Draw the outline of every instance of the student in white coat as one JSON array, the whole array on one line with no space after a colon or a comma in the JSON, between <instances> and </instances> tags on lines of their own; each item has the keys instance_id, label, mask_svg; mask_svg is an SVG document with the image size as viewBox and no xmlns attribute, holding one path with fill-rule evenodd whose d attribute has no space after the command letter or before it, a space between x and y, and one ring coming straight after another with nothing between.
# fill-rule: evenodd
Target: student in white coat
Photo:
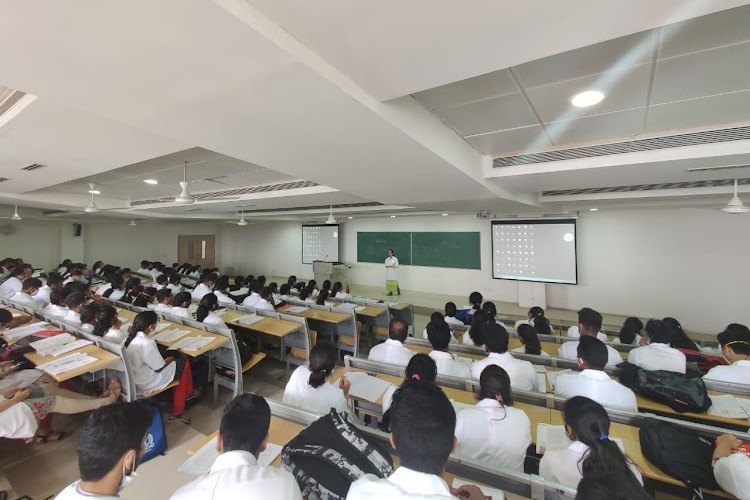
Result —
<instances>
[{"instance_id":1,"label":"student in white coat","mask_svg":"<svg viewBox=\"0 0 750 500\"><path fill-rule=\"evenodd\" d=\"M641 339L641 346L630 351L628 358L629 362L646 370L662 370L671 371L683 374L686 374L686 356L677 349L670 347L670 331L664 323L660 320L651 319L646 324L644 331L644 335Z\"/></svg>"},{"instance_id":2,"label":"student in white coat","mask_svg":"<svg viewBox=\"0 0 750 500\"><path fill-rule=\"evenodd\" d=\"M68 309L68 314L61 320L77 328L81 327L82 323L80 318L80 314L86 302L86 295L80 292L73 292L66 297L65 302Z\"/></svg>"},{"instance_id":3,"label":"student in white coat","mask_svg":"<svg viewBox=\"0 0 750 500\"><path fill-rule=\"evenodd\" d=\"M474 380L479 380L482 371L489 365L496 365L502 367L509 375L512 388L518 390L538 390L537 378L532 364L528 361L517 359L507 352L508 348L509 338L507 331L499 325L490 323L484 325L481 331L485 347L489 354L486 359L474 361L471 365L471 375Z\"/></svg>"},{"instance_id":4,"label":"student in white coat","mask_svg":"<svg viewBox=\"0 0 750 500\"><path fill-rule=\"evenodd\" d=\"M156 291L155 298L157 303L154 309L154 311L158 313L169 314L173 314L173 310L172 305L173 300L172 291L166 287Z\"/></svg>"},{"instance_id":5,"label":"student in white coat","mask_svg":"<svg viewBox=\"0 0 750 500\"><path fill-rule=\"evenodd\" d=\"M462 345L477 347L482 347L484 343L481 332L483 326L490 321L495 322L489 319L486 313L482 310L478 310L473 314L471 325L468 331L465 332L462 339Z\"/></svg>"},{"instance_id":6,"label":"student in white coat","mask_svg":"<svg viewBox=\"0 0 750 500\"><path fill-rule=\"evenodd\" d=\"M292 406L325 415L332 408L339 412L348 412L347 399L351 384L345 376L341 377L337 385L327 382L335 368L338 357L337 347L333 343L326 341L319 341L311 350L309 356L309 366L299 366L292 374L285 388L283 402Z\"/></svg>"},{"instance_id":7,"label":"student in white coat","mask_svg":"<svg viewBox=\"0 0 750 500\"><path fill-rule=\"evenodd\" d=\"M236 305L236 301L229 295L229 282L228 278L224 277L217 280L213 293L216 295L220 305L223 306L232 305L232 306Z\"/></svg>"},{"instance_id":8,"label":"student in white coat","mask_svg":"<svg viewBox=\"0 0 750 500\"><path fill-rule=\"evenodd\" d=\"M593 337L582 336L578 344L578 364L584 370L568 374L562 374L557 377L555 385L555 394L565 398L570 398L574 396L583 396L594 400L606 407L636 412L638 411L636 397L633 391L611 378L604 370L607 360L607 350L605 344Z\"/></svg>"},{"instance_id":9,"label":"student in white coat","mask_svg":"<svg viewBox=\"0 0 750 500\"><path fill-rule=\"evenodd\" d=\"M180 488L171 496L171 500L302 500L300 489L293 475L282 467L263 466L258 464L258 457L266 448L269 438L271 411L265 399L252 393L247 393L238 396L227 404L222 417L216 443L216 450L219 454L209 472Z\"/></svg>"},{"instance_id":10,"label":"student in white coat","mask_svg":"<svg viewBox=\"0 0 750 500\"><path fill-rule=\"evenodd\" d=\"M251 293L243 300L242 305L248 307L254 308L261 298L260 293L263 287L259 282L253 281L250 286Z\"/></svg>"},{"instance_id":11,"label":"student in white coat","mask_svg":"<svg viewBox=\"0 0 750 500\"><path fill-rule=\"evenodd\" d=\"M62 320L68 313L68 309L65 305L65 296L63 290L53 290L50 295L50 303L44 308L43 313L46 317Z\"/></svg>"},{"instance_id":12,"label":"student in white coat","mask_svg":"<svg viewBox=\"0 0 750 500\"><path fill-rule=\"evenodd\" d=\"M437 375L437 366L434 360L427 355L420 353L416 353L410 360L405 370L405 379L399 387L392 385L387 389L382 398L383 400L382 409L383 415L381 428L389 428L390 417L390 413L387 413L391 405L393 396L397 389L413 379L425 383L435 383Z\"/></svg>"},{"instance_id":13,"label":"student in white coat","mask_svg":"<svg viewBox=\"0 0 750 500\"><path fill-rule=\"evenodd\" d=\"M103 304L96 313L95 318L95 324L91 333L104 339L109 342L120 345L127 339L128 334L120 329L122 325L118 317L116 308L107 304Z\"/></svg>"},{"instance_id":14,"label":"student in white coat","mask_svg":"<svg viewBox=\"0 0 750 500\"><path fill-rule=\"evenodd\" d=\"M434 349L428 355L436 362L439 375L451 376L463 379L468 379L471 375L468 363L455 358L447 349L453 336L447 323L442 321L428 324L428 338Z\"/></svg>"},{"instance_id":15,"label":"student in white coat","mask_svg":"<svg viewBox=\"0 0 750 500\"><path fill-rule=\"evenodd\" d=\"M447 302L444 308L445 312L444 317L445 320L451 327L456 326L465 326L463 321L456 319L455 316L457 312L457 307L455 303L451 302Z\"/></svg>"},{"instance_id":16,"label":"student in white coat","mask_svg":"<svg viewBox=\"0 0 750 500\"><path fill-rule=\"evenodd\" d=\"M14 295L22 289L22 281L31 275L26 276L26 270L21 266L16 266L11 272L11 276L6 279L0 286L0 298L10 299Z\"/></svg>"},{"instance_id":17,"label":"student in white coat","mask_svg":"<svg viewBox=\"0 0 750 500\"><path fill-rule=\"evenodd\" d=\"M171 314L175 316L182 317L189 319L194 319L189 309L192 303L192 298L189 292L184 291L179 293L173 298L172 309Z\"/></svg>"},{"instance_id":18,"label":"student in white coat","mask_svg":"<svg viewBox=\"0 0 750 500\"><path fill-rule=\"evenodd\" d=\"M33 278L26 278L22 284L22 289L13 295L10 300L17 305L29 308L36 312L40 312L43 308L41 304L33 298L33 297L42 285L41 279Z\"/></svg>"},{"instance_id":19,"label":"student in white coat","mask_svg":"<svg viewBox=\"0 0 750 500\"><path fill-rule=\"evenodd\" d=\"M594 310L589 308L582 308L578 313L578 328L581 335L585 335L597 338L603 341L607 340L599 337L598 333L601 328L602 322L602 318L601 314ZM559 349L559 357L563 359L572 360L577 360L577 351L578 341L564 342ZM623 361L622 356L612 346L607 346L608 357L607 366L615 366Z\"/></svg>"},{"instance_id":20,"label":"student in white coat","mask_svg":"<svg viewBox=\"0 0 750 500\"><path fill-rule=\"evenodd\" d=\"M613 343L628 345L640 345L641 333L644 326L641 320L636 317L628 317L624 322L617 338L613 339Z\"/></svg>"},{"instance_id":21,"label":"student in white coat","mask_svg":"<svg viewBox=\"0 0 750 500\"><path fill-rule=\"evenodd\" d=\"M386 272L386 285L387 295L390 296L396 293L400 296L400 289L398 281L398 276L397 269L399 266L399 261L392 249L388 249L386 258L384 264Z\"/></svg>"},{"instance_id":22,"label":"student in white coat","mask_svg":"<svg viewBox=\"0 0 750 500\"><path fill-rule=\"evenodd\" d=\"M204 295L196 311L196 320L205 324L215 326L222 328L228 328L227 326L221 317L214 312L219 309L218 299L215 294L209 293Z\"/></svg>"},{"instance_id":23,"label":"student in white coat","mask_svg":"<svg viewBox=\"0 0 750 500\"><path fill-rule=\"evenodd\" d=\"M527 448L532 442L530 420L524 411L513 407L513 398L510 379L507 372L501 367L489 364L482 372L479 379L480 385L477 397L479 401L475 407L462 410L458 413L455 435L458 443L456 453L494 466L512 469L523 473Z\"/></svg>"},{"instance_id":24,"label":"student in white coat","mask_svg":"<svg viewBox=\"0 0 750 500\"><path fill-rule=\"evenodd\" d=\"M549 321L545 316L544 309L538 306L532 306L527 314L527 319L516 321L514 327L516 332L521 324L528 324L534 327L538 334L542 334L547 335L554 334L554 331Z\"/></svg>"},{"instance_id":25,"label":"student in white coat","mask_svg":"<svg viewBox=\"0 0 750 500\"><path fill-rule=\"evenodd\" d=\"M272 289L269 287L264 287L261 291L260 295L260 299L254 306L256 310L260 310L272 312L275 311Z\"/></svg>"},{"instance_id":26,"label":"student in white coat","mask_svg":"<svg viewBox=\"0 0 750 500\"><path fill-rule=\"evenodd\" d=\"M404 321L397 319L391 319L389 326L389 339L369 350L368 360L382 363L386 363L401 366L406 366L409 362L414 354L414 352L405 347L403 343L407 338L407 326Z\"/></svg>"},{"instance_id":27,"label":"student in white coat","mask_svg":"<svg viewBox=\"0 0 750 500\"><path fill-rule=\"evenodd\" d=\"M369 473L351 484L347 500L413 500L417 498L424 500L446 500L458 498L473 500L486 498L476 486L464 486L455 492L441 477L450 454L456 447L455 431L456 423L456 414L450 402L441 389L433 384L411 379L395 392L390 412L390 443L395 448L400 460L400 466L387 478L380 478Z\"/></svg>"},{"instance_id":28,"label":"student in white coat","mask_svg":"<svg viewBox=\"0 0 750 500\"><path fill-rule=\"evenodd\" d=\"M193 290L191 293L193 300L201 300L206 294L211 293L214 285L217 280L217 276L214 274L207 274L203 279Z\"/></svg>"},{"instance_id":29,"label":"student in white coat","mask_svg":"<svg viewBox=\"0 0 750 500\"><path fill-rule=\"evenodd\" d=\"M431 314L430 320L424 329L422 335L424 339L428 340L428 328L435 324L441 324L443 323L448 324L445 316L440 312L436 311ZM449 323L449 328L451 331L451 335L450 344L459 345L459 341L455 337L453 334L453 328Z\"/></svg>"},{"instance_id":30,"label":"student in white coat","mask_svg":"<svg viewBox=\"0 0 750 500\"><path fill-rule=\"evenodd\" d=\"M737 384L750 385L750 331L743 325L730 325L726 330L718 335L717 339L722 348L722 353L731 364L724 366L717 366L710 369L703 377L704 380L708 380L733 383Z\"/></svg>"},{"instance_id":31,"label":"student in white coat","mask_svg":"<svg viewBox=\"0 0 750 500\"><path fill-rule=\"evenodd\" d=\"M712 467L716 481L723 490L741 499L746 499L750 490L750 457L743 451L737 449L743 442L736 437L729 434L719 436L716 440L716 446L712 458Z\"/></svg>"},{"instance_id":32,"label":"student in white coat","mask_svg":"<svg viewBox=\"0 0 750 500\"><path fill-rule=\"evenodd\" d=\"M119 493L135 479L135 472L142 459L152 419L149 409L143 403L133 402L131 403L117 403L94 411L87 418L78 441L78 467L81 479L76 481L67 487L57 496L55 500L73 500L112 499L120 498Z\"/></svg>"},{"instance_id":33,"label":"student in white coat","mask_svg":"<svg viewBox=\"0 0 750 500\"><path fill-rule=\"evenodd\" d=\"M184 289L181 283L181 277L178 273L173 273L169 279L169 283L167 286L172 292L173 295L176 295L184 290Z\"/></svg>"},{"instance_id":34,"label":"student in white coat","mask_svg":"<svg viewBox=\"0 0 750 500\"><path fill-rule=\"evenodd\" d=\"M550 357L549 354L541 349L541 343L533 325L526 323L522 323L517 326L517 333L522 346L511 350L513 352L526 354L539 355L545 357Z\"/></svg>"},{"instance_id":35,"label":"student in white coat","mask_svg":"<svg viewBox=\"0 0 750 500\"><path fill-rule=\"evenodd\" d=\"M114 301L118 301L122 299L126 293L125 288L125 284L124 280L121 276L116 274L113 274L109 277L110 287L101 294L102 297L107 298Z\"/></svg>"},{"instance_id":36,"label":"student in white coat","mask_svg":"<svg viewBox=\"0 0 750 500\"><path fill-rule=\"evenodd\" d=\"M574 442L565 450L554 450L545 452L540 462L539 473L545 480L554 481L573 488L577 486L582 477L584 468L589 474L598 471L605 473L620 471L642 486L643 482L641 474L635 464L621 452L616 442L609 438L610 422L607 412L600 404L588 398L576 396L564 402L563 415L566 435Z\"/></svg>"},{"instance_id":37,"label":"student in white coat","mask_svg":"<svg viewBox=\"0 0 750 500\"><path fill-rule=\"evenodd\" d=\"M50 295L52 291L61 289L63 285L63 278L59 273L53 272L48 274L46 282L37 292L34 296L34 299L44 307L50 303Z\"/></svg>"}]
</instances>

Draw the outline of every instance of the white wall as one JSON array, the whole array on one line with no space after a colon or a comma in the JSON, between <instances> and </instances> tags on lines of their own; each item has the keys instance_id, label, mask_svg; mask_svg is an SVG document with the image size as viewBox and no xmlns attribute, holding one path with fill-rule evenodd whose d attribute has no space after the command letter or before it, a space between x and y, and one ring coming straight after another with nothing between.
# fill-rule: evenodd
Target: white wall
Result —
<instances>
[{"instance_id":1,"label":"white wall","mask_svg":"<svg viewBox=\"0 0 750 500\"><path fill-rule=\"evenodd\" d=\"M48 222L25 219L21 221L0 221L0 228L7 226L13 227L16 232L10 235L0 234L0 254L3 258L7 256L12 257L21 257L27 262L37 267L50 269L60 262L61 235L61 224L56 221ZM72 226L69 227L72 235Z\"/></svg>"},{"instance_id":2,"label":"white wall","mask_svg":"<svg viewBox=\"0 0 750 500\"><path fill-rule=\"evenodd\" d=\"M251 223L247 226L226 225L222 230L222 261L233 268L233 273L246 275L251 273L255 275L264 274L268 276L285 276L294 274L301 278L312 278L312 265L302 263L302 231L300 222L268 222L266 223Z\"/></svg>"}]
</instances>

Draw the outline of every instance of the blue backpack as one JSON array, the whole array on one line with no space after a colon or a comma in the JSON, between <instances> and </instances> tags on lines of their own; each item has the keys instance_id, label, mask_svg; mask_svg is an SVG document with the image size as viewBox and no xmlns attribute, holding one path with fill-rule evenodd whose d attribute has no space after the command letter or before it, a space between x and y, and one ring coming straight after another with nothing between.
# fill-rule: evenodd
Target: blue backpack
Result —
<instances>
[{"instance_id":1,"label":"blue backpack","mask_svg":"<svg viewBox=\"0 0 750 500\"><path fill-rule=\"evenodd\" d=\"M148 407L152 416L152 422L145 441L142 462L145 462L159 455L164 455L167 448L167 440L162 412L160 406L153 400L148 399L140 401Z\"/></svg>"}]
</instances>

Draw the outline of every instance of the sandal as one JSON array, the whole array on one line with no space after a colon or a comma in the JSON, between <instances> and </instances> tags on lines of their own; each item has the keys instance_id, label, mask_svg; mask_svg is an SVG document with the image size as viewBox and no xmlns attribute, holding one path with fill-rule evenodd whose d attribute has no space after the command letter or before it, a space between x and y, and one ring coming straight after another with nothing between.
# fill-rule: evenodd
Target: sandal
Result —
<instances>
[{"instance_id":1,"label":"sandal","mask_svg":"<svg viewBox=\"0 0 750 500\"><path fill-rule=\"evenodd\" d=\"M46 444L50 442L58 442L62 440L66 435L66 431L52 431L45 435L40 435L35 437L32 442L32 446L40 446ZM56 437L54 439L50 439L53 434L56 434Z\"/></svg>"},{"instance_id":2,"label":"sandal","mask_svg":"<svg viewBox=\"0 0 750 500\"><path fill-rule=\"evenodd\" d=\"M181 422L184 424L189 425L191 424L191 420L189 417L185 417L184 415L177 416L169 415L167 419L168 424L169 423L177 422Z\"/></svg>"}]
</instances>

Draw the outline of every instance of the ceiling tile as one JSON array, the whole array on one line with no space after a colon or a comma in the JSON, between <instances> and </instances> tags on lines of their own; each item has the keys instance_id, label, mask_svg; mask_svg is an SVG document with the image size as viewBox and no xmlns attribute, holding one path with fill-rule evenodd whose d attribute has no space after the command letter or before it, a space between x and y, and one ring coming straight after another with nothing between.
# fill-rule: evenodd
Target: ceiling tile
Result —
<instances>
[{"instance_id":1,"label":"ceiling tile","mask_svg":"<svg viewBox=\"0 0 750 500\"><path fill-rule=\"evenodd\" d=\"M652 61L654 46L656 42L655 34L650 31L623 37L530 62L516 67L522 85L526 88L535 87L602 73L612 70L648 63Z\"/></svg>"},{"instance_id":2,"label":"ceiling tile","mask_svg":"<svg viewBox=\"0 0 750 500\"><path fill-rule=\"evenodd\" d=\"M650 107L646 127L646 132L652 132L718 125L750 120L750 91L740 92L653 106Z\"/></svg>"},{"instance_id":3,"label":"ceiling tile","mask_svg":"<svg viewBox=\"0 0 750 500\"><path fill-rule=\"evenodd\" d=\"M586 116L642 107L646 106L651 69L651 64L636 67L612 71L606 74L592 76L527 90L528 97L539 115L545 123L554 121L571 119ZM602 90L605 94L605 98L600 104L586 108L577 108L571 105L570 101L571 97L578 93L587 90Z\"/></svg>"},{"instance_id":4,"label":"ceiling tile","mask_svg":"<svg viewBox=\"0 0 750 500\"><path fill-rule=\"evenodd\" d=\"M747 5L669 25L662 28L658 58L664 58L701 51L744 41L750 40L750 5Z\"/></svg>"},{"instance_id":5,"label":"ceiling tile","mask_svg":"<svg viewBox=\"0 0 750 500\"><path fill-rule=\"evenodd\" d=\"M544 131L540 125L531 126L486 134L470 137L465 139L470 143L485 154L496 156L522 151L531 150L537 150L548 147L552 145Z\"/></svg>"},{"instance_id":6,"label":"ceiling tile","mask_svg":"<svg viewBox=\"0 0 750 500\"><path fill-rule=\"evenodd\" d=\"M750 42L660 61L657 64L651 102L657 104L750 89Z\"/></svg>"},{"instance_id":7,"label":"ceiling tile","mask_svg":"<svg viewBox=\"0 0 750 500\"><path fill-rule=\"evenodd\" d=\"M461 106L435 111L435 114L456 130L463 136L538 124L538 121L522 94L517 93Z\"/></svg>"},{"instance_id":8,"label":"ceiling tile","mask_svg":"<svg viewBox=\"0 0 750 500\"><path fill-rule=\"evenodd\" d=\"M414 94L428 109L432 110L459 105L512 93L518 92L519 90L508 70L502 70L431 89Z\"/></svg>"},{"instance_id":9,"label":"ceiling tile","mask_svg":"<svg viewBox=\"0 0 750 500\"><path fill-rule=\"evenodd\" d=\"M641 133L645 116L645 108L630 110L602 115L592 116L571 120L557 122L546 125L547 132L556 146L566 145L571 146L575 144L602 141L618 140Z\"/></svg>"}]
</instances>

